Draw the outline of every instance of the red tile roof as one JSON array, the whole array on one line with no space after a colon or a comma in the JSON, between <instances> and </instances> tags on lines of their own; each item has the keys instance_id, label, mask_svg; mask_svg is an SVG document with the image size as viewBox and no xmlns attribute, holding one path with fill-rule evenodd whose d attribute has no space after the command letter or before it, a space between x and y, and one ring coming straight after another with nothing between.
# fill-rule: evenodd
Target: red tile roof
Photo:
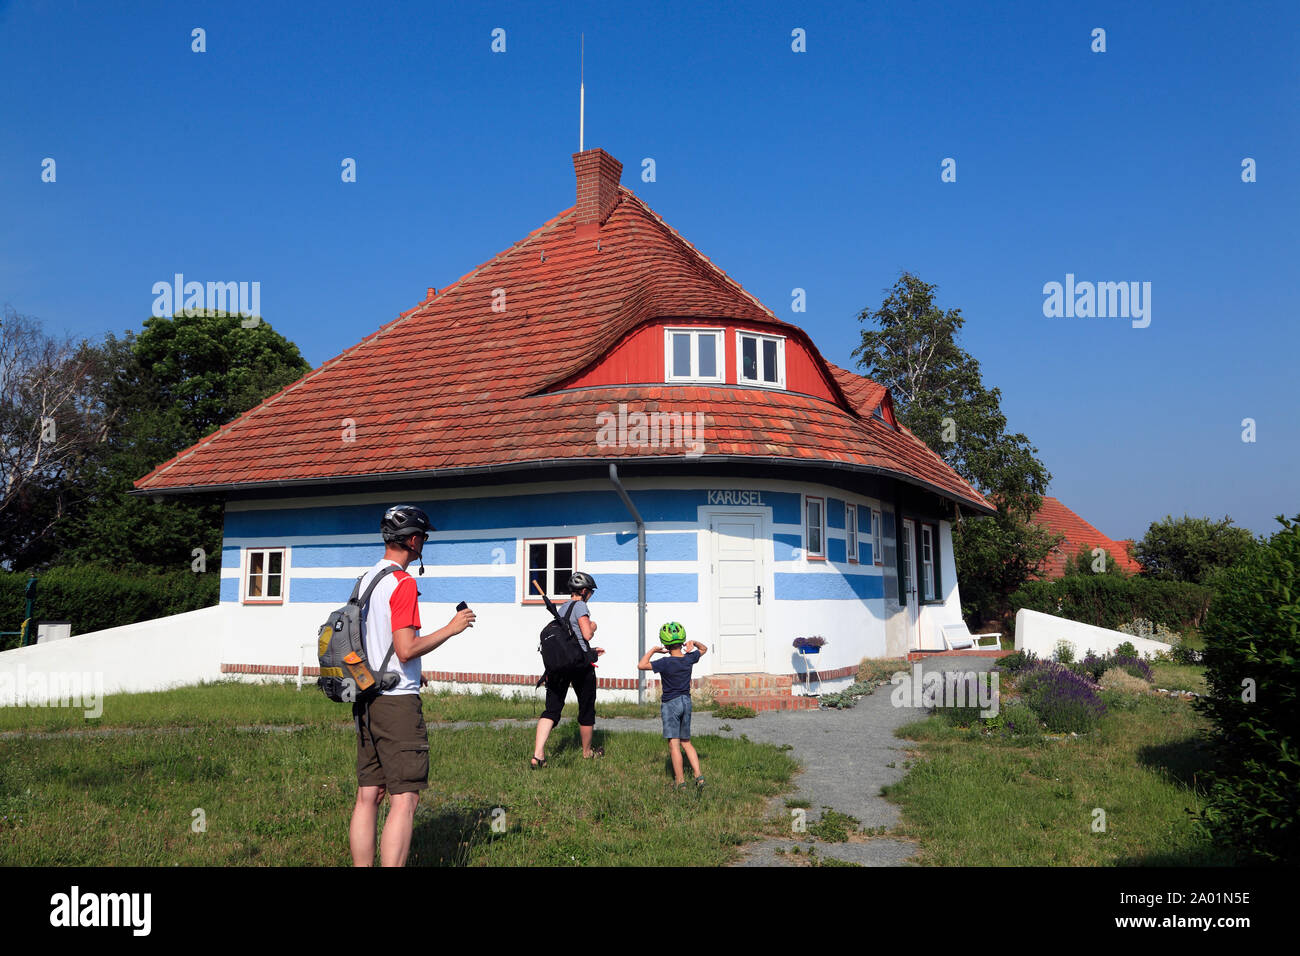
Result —
<instances>
[{"instance_id":1,"label":"red tile roof","mask_svg":"<svg viewBox=\"0 0 1300 956\"><path fill-rule=\"evenodd\" d=\"M988 502L905 428L896 430L870 414L886 396L883 386L825 362L802 330L778 319L625 188L619 187L618 203L595 237L579 237L572 206L486 263L135 482L138 492L160 494L363 477L402 477L627 459L683 460L683 449L599 448L597 415L625 402L634 411L703 412L705 450L695 461L739 457L807 463L822 462L894 475L959 501L976 512L992 512ZM729 318L775 326L804 342L842 393L843 405L792 392L731 386L655 385L562 389L564 381L596 361L635 327L662 317ZM355 440L343 441L344 419L355 421ZM505 310L492 311L497 290L505 290Z\"/></svg>"},{"instance_id":2,"label":"red tile roof","mask_svg":"<svg viewBox=\"0 0 1300 956\"><path fill-rule=\"evenodd\" d=\"M1061 544L1049 554L1039 569L1039 576L1047 579L1063 577L1066 564L1074 559L1080 548L1086 548L1089 552L1095 548L1103 548L1109 556L1113 557L1120 568L1129 573L1140 573L1142 566L1130 556L1128 547L1133 542L1110 539L1055 498L1045 496L1039 510L1032 519L1034 523L1065 536Z\"/></svg>"}]
</instances>

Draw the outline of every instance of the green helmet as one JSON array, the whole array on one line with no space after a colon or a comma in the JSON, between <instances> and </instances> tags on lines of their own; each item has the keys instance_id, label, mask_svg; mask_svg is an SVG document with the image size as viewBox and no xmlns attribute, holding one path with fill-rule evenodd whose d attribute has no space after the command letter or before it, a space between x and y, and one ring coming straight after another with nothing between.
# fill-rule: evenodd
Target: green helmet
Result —
<instances>
[{"instance_id":1,"label":"green helmet","mask_svg":"<svg viewBox=\"0 0 1300 956\"><path fill-rule=\"evenodd\" d=\"M659 634L659 640L661 645L665 647L669 647L681 645L686 641L686 632L684 627L679 623L674 621L664 624L661 628Z\"/></svg>"}]
</instances>

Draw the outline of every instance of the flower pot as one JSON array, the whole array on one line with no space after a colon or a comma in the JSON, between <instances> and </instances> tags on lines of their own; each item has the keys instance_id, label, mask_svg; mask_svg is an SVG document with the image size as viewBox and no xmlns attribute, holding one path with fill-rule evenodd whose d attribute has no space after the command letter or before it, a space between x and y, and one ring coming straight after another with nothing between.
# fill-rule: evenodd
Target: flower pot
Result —
<instances>
[{"instance_id":1,"label":"flower pot","mask_svg":"<svg viewBox=\"0 0 1300 956\"><path fill-rule=\"evenodd\" d=\"M818 646L804 646L798 649L805 654L816 654L820 652L821 648Z\"/></svg>"}]
</instances>

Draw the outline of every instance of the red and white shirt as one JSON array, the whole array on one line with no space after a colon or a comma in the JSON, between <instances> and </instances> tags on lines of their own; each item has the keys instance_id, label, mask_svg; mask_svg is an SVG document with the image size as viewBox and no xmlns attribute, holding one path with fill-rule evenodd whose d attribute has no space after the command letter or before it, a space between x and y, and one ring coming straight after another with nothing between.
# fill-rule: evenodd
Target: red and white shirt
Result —
<instances>
[{"instance_id":1,"label":"red and white shirt","mask_svg":"<svg viewBox=\"0 0 1300 956\"><path fill-rule=\"evenodd\" d=\"M392 645L393 630L414 626L418 638L420 627L417 586L414 578L403 570L398 562L382 558L362 578L359 593L363 594L374 576L385 567L392 565L398 569L380 580L371 597L365 620L365 642L367 657L379 680L378 670ZM419 693L421 658L415 657L403 665L394 653L388 667L389 672L401 673L401 678L396 687L383 693L394 695Z\"/></svg>"}]
</instances>

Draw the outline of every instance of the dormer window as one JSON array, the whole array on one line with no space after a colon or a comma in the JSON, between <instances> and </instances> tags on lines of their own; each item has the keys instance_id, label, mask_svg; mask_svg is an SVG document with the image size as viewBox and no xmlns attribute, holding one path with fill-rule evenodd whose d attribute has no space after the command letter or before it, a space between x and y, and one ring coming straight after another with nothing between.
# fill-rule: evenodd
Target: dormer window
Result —
<instances>
[{"instance_id":1,"label":"dormer window","mask_svg":"<svg viewBox=\"0 0 1300 956\"><path fill-rule=\"evenodd\" d=\"M665 365L667 382L723 382L723 329L669 328L665 330Z\"/></svg>"},{"instance_id":2,"label":"dormer window","mask_svg":"<svg viewBox=\"0 0 1300 956\"><path fill-rule=\"evenodd\" d=\"M779 388L785 388L785 370L784 337L765 335L747 332L737 332L738 378L740 384Z\"/></svg>"}]
</instances>

